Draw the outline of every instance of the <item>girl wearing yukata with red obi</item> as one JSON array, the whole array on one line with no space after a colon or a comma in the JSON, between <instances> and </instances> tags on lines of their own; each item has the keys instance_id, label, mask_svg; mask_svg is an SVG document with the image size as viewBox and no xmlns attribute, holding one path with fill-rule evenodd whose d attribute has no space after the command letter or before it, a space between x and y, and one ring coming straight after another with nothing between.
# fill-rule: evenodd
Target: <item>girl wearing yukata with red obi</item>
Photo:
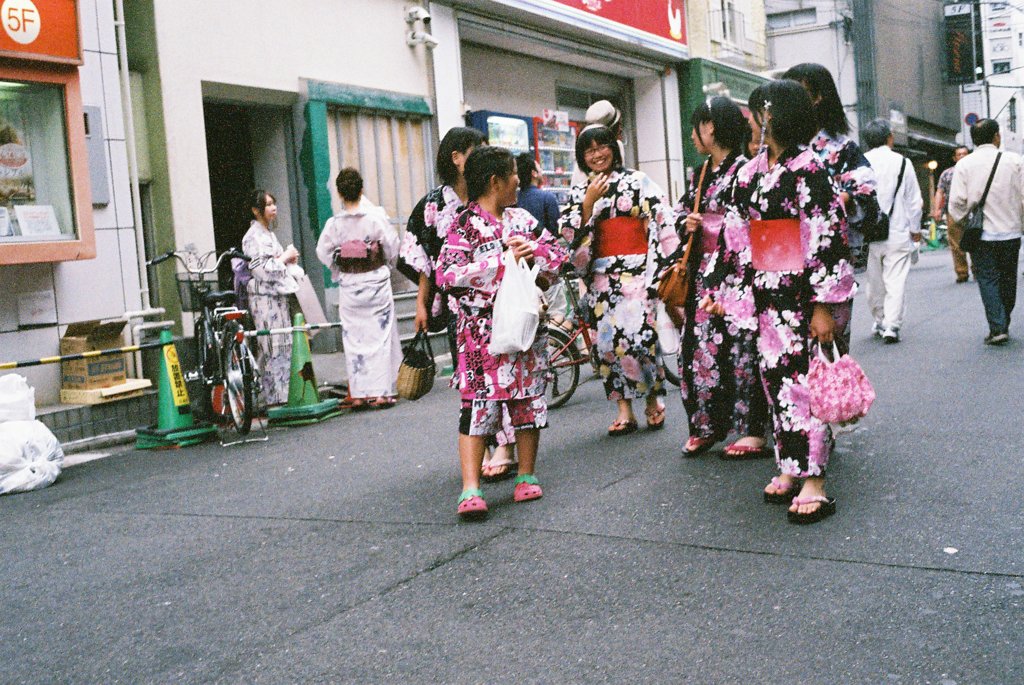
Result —
<instances>
[{"instance_id":1,"label":"girl wearing yukata with red obi","mask_svg":"<svg viewBox=\"0 0 1024 685\"><path fill-rule=\"evenodd\" d=\"M736 318L757 316L759 365L773 420L776 460L780 473L763 490L767 502L790 504L788 517L794 523L812 523L835 513L836 501L825 494L825 472L834 442L829 426L811 414L807 375L815 338L820 344L832 343L837 330L831 306L852 300L856 287L845 231L846 220L841 201L826 169L807 144L815 133L810 99L799 83L788 80L770 82L754 93L749 106L763 125L766 148L738 171L733 198L725 217L722 234L722 264L726 272L717 291L700 304L707 311Z\"/></svg>"},{"instance_id":2,"label":"girl wearing yukata with red obi","mask_svg":"<svg viewBox=\"0 0 1024 685\"><path fill-rule=\"evenodd\" d=\"M657 430L665 427L664 378L656 326L658 281L674 264L681 248L674 210L658 185L643 172L625 168L614 132L602 126L582 131L576 143L576 160L589 179L573 187L559 222L560 231L570 248L573 265L582 276L587 289L584 311L597 324L593 353L608 400L617 402L617 416L607 431L613 438L630 434L639 429L632 405L634 399L645 398L647 429Z\"/></svg>"},{"instance_id":3,"label":"girl wearing yukata with red obi","mask_svg":"<svg viewBox=\"0 0 1024 685\"><path fill-rule=\"evenodd\" d=\"M514 482L514 502L539 499L543 493L534 472L539 440L539 430L547 425L547 408L545 396L546 338L541 329L531 349L521 353L492 355L489 351L495 296L503 275L502 255L507 249L515 258L539 265L541 274L553 281L568 255L549 232L543 231L535 238L536 220L526 211L515 207L519 182L514 157L507 149L484 146L474 150L466 161L464 171L470 204L451 224L437 264L437 284L457 302L456 342L457 356L455 373L462 400L459 428L459 448L463 487L456 510L461 517L471 519L486 517L487 505L479 486L486 437L500 431L505 410L514 429L519 455L519 473Z\"/></svg>"}]
</instances>

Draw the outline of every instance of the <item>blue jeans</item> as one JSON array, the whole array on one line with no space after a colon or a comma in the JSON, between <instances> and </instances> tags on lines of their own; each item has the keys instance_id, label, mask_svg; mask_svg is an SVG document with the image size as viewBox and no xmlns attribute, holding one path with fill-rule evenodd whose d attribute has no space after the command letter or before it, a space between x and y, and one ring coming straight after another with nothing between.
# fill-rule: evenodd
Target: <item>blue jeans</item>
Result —
<instances>
[{"instance_id":1,"label":"blue jeans","mask_svg":"<svg viewBox=\"0 0 1024 685\"><path fill-rule=\"evenodd\" d=\"M1021 244L1021 238L1002 241L982 241L980 245L972 254L979 288L990 330L991 335L1008 333L1010 319L1016 300L1018 256Z\"/></svg>"}]
</instances>

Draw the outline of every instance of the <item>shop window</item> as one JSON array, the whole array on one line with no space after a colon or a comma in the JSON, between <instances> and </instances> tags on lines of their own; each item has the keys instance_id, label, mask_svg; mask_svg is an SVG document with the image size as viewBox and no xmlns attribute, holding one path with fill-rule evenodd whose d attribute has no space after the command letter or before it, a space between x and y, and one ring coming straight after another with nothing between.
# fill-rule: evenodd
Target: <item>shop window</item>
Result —
<instances>
[{"instance_id":1,"label":"shop window","mask_svg":"<svg viewBox=\"0 0 1024 685\"><path fill-rule=\"evenodd\" d=\"M68 153L64 86L52 83L38 83L3 80L0 84L0 243L18 243L78 240L76 225Z\"/></svg>"},{"instance_id":2,"label":"shop window","mask_svg":"<svg viewBox=\"0 0 1024 685\"><path fill-rule=\"evenodd\" d=\"M366 112L336 108L329 111L328 130L331 154L331 185L333 197L333 180L341 168L353 167L359 170L364 179L364 194L371 200L385 209L391 222L397 226L404 227L414 206L428 189L433 177L433 165L428 138L427 120L421 117L407 115Z\"/></svg>"}]
</instances>

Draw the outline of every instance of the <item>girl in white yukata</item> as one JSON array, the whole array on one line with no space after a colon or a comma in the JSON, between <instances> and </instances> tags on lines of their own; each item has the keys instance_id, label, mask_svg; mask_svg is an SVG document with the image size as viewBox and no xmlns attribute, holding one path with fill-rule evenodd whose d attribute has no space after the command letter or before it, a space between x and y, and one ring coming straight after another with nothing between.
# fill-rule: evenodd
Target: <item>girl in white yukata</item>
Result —
<instances>
[{"instance_id":1,"label":"girl in white yukata","mask_svg":"<svg viewBox=\"0 0 1024 685\"><path fill-rule=\"evenodd\" d=\"M275 197L262 189L252 192L250 207L254 218L242 241L242 251L250 258L249 267L252 277L248 284L249 309L258 330L290 327L289 297L298 290L297 277L304 275L298 264L299 254L293 245L283 248L272 230L276 223L277 209ZM291 333L258 337L260 353L261 387L265 404L271 406L285 403L288 397L291 362Z\"/></svg>"},{"instance_id":2,"label":"girl in white yukata","mask_svg":"<svg viewBox=\"0 0 1024 685\"><path fill-rule=\"evenodd\" d=\"M396 382L401 355L389 269L398 257L399 237L376 208L361 202L363 180L357 169L345 168L336 177L336 186L343 203L343 211L326 221L315 249L319 260L330 269L332 278L338 285L339 310L350 395L354 407L386 408L395 404Z\"/></svg>"}]
</instances>

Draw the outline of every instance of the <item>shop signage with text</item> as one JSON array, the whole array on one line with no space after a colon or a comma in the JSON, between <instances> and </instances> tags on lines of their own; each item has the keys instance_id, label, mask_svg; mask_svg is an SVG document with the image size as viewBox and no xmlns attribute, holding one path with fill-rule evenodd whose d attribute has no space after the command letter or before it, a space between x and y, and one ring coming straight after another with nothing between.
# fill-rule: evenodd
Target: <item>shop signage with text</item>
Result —
<instances>
[{"instance_id":1,"label":"shop signage with text","mask_svg":"<svg viewBox=\"0 0 1024 685\"><path fill-rule=\"evenodd\" d=\"M1 0L0 9L0 56L14 58L75 64L81 64L77 0Z\"/></svg>"},{"instance_id":2,"label":"shop signage with text","mask_svg":"<svg viewBox=\"0 0 1024 685\"><path fill-rule=\"evenodd\" d=\"M549 0L602 18L682 45L686 45L685 0Z\"/></svg>"}]
</instances>

